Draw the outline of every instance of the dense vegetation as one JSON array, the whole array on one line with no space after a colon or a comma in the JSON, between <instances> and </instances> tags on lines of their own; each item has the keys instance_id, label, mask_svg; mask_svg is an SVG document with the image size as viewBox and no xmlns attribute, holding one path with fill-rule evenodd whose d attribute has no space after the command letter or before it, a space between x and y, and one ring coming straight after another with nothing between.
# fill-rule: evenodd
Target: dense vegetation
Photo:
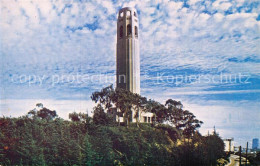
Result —
<instances>
[{"instance_id":1,"label":"dense vegetation","mask_svg":"<svg viewBox=\"0 0 260 166\"><path fill-rule=\"evenodd\" d=\"M215 132L206 136L202 136L197 130L202 123L188 110L183 110L183 106L181 102L170 99L166 101L164 105L160 103L132 93L109 86L103 89L99 92L94 92L91 97L97 104L95 108L93 117L89 117L87 114L74 112L68 115L70 120L66 120L59 118L55 111L49 110L39 103L36 109L29 111L27 115L17 118L12 118L4 117L0 118L0 165L107 165L160 165L183 166L196 166L219 165L224 152L224 143ZM152 124L148 124L130 123L129 119L132 109L154 112L156 118ZM124 112L124 124L116 123L106 112L114 106Z\"/></svg>"}]
</instances>

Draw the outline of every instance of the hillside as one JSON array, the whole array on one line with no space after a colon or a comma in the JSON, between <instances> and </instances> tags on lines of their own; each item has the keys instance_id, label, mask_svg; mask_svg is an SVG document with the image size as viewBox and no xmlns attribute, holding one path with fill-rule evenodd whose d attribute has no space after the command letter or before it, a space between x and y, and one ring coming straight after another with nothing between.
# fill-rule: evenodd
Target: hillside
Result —
<instances>
[{"instance_id":1,"label":"hillside","mask_svg":"<svg viewBox=\"0 0 260 166\"><path fill-rule=\"evenodd\" d=\"M135 124L131 124L129 128L122 126L118 126L111 124L107 126L94 124L92 118L87 118L83 121L68 121L58 118L51 120L36 118L33 119L25 116L18 118L0 118L0 129L1 133L0 138L0 164L3 165L177 165L206 165L211 164L208 162L216 163L217 159L221 157L223 150L216 151L218 142L223 149L222 141L217 135L211 135L206 137L196 134L193 140L183 142L182 139L176 129L169 126L161 125L154 127L147 124L141 124L139 129Z\"/></svg>"},{"instance_id":2,"label":"hillside","mask_svg":"<svg viewBox=\"0 0 260 166\"><path fill-rule=\"evenodd\" d=\"M224 143L215 131L211 135L203 136L197 130L203 122L198 120L194 114L187 110L184 110L181 102L169 99L163 104L153 100L148 100L144 97L121 89L114 89L110 86L103 89L99 92L94 92L90 98L98 104L93 109L94 116L89 118L88 114L74 112L69 114L69 120L60 119L55 111L44 107L42 103L35 104L37 108L29 111L25 116L17 118L0 117L0 165L70 165L77 166L86 165L90 166L95 165L152 165L187 166L197 166L218 165L221 158L224 157ZM132 110L136 110L137 114L140 109L145 112L152 112L154 116L152 123L131 123L131 118ZM114 106L123 113L124 123L117 123L107 112ZM138 116L135 116L138 121Z\"/></svg>"}]
</instances>

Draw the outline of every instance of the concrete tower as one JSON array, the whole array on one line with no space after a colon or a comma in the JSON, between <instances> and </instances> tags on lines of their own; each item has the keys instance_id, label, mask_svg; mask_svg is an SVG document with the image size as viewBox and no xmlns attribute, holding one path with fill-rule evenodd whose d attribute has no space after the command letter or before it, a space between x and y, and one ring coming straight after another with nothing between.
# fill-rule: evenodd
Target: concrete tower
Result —
<instances>
[{"instance_id":1,"label":"concrete tower","mask_svg":"<svg viewBox=\"0 0 260 166\"><path fill-rule=\"evenodd\" d=\"M137 11L133 8L125 7L127 8L123 8L119 11L117 25L117 74L116 72L117 80L117 87L131 91L131 92L140 94L140 68L139 45L139 34L138 29L139 31L138 20Z\"/></svg>"}]
</instances>

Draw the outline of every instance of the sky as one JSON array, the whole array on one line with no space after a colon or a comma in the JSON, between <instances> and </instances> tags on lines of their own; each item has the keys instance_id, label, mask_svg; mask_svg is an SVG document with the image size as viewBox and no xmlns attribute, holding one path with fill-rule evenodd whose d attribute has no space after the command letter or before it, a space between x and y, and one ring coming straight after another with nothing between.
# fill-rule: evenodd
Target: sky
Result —
<instances>
[{"instance_id":1,"label":"sky","mask_svg":"<svg viewBox=\"0 0 260 166\"><path fill-rule=\"evenodd\" d=\"M141 95L164 103L167 99L171 98L183 102L184 108L194 113L196 117L204 122L200 130L203 135L212 132L214 126L222 138L235 138L235 146L241 145L245 146L248 140L250 146L253 138L260 138L260 18L260 2L256 0L177 0L173 1L163 0L146 1L86 0L1 0L0 7L0 115L16 117L24 115L38 103L42 103L46 107L56 111L60 117L68 119L68 114L74 111L91 113L95 104L90 100L91 93L111 84L115 85L116 63L116 28L118 11L123 7L133 7L137 9L139 20L139 30L141 77Z\"/></svg>"}]
</instances>

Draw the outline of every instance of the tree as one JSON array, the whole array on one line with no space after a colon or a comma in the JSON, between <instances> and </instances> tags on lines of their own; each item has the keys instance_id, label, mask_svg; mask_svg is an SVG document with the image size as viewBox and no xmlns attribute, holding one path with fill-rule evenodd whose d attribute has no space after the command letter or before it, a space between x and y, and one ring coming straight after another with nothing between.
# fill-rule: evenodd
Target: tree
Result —
<instances>
[{"instance_id":1,"label":"tree","mask_svg":"<svg viewBox=\"0 0 260 166\"><path fill-rule=\"evenodd\" d=\"M166 107L167 105L167 114L168 112L167 119L178 129L182 129L183 131L183 135L189 140L194 133L195 133L196 129L200 127L203 122L198 120L194 114L187 110L182 110L183 106L181 102L170 99L168 99L165 104Z\"/></svg>"},{"instance_id":2,"label":"tree","mask_svg":"<svg viewBox=\"0 0 260 166\"><path fill-rule=\"evenodd\" d=\"M184 107L183 106L181 102L179 101L174 100L170 99L168 99L165 104L165 107L166 105L169 109L169 107L173 107L180 108L180 109Z\"/></svg>"},{"instance_id":3,"label":"tree","mask_svg":"<svg viewBox=\"0 0 260 166\"><path fill-rule=\"evenodd\" d=\"M190 139L193 134L195 133L196 129L200 127L203 122L198 120L198 118L197 120L195 115L187 110L185 110L184 112L183 110L184 118L183 116L184 122L183 126L184 126L183 130L183 134L186 138Z\"/></svg>"},{"instance_id":4,"label":"tree","mask_svg":"<svg viewBox=\"0 0 260 166\"><path fill-rule=\"evenodd\" d=\"M224 156L224 143L222 139L216 134L213 134L205 137L203 145L204 145L204 156L207 163L207 165L217 166L217 160Z\"/></svg>"},{"instance_id":5,"label":"tree","mask_svg":"<svg viewBox=\"0 0 260 166\"><path fill-rule=\"evenodd\" d=\"M28 117L32 116L33 118L37 118L46 119L47 121L55 119L57 116L58 118L58 116L55 110L53 110L53 111L45 107L44 108L42 103L37 103L36 106L37 107L42 109L38 110L36 108L32 110L30 110L27 114L27 116L30 116Z\"/></svg>"},{"instance_id":6,"label":"tree","mask_svg":"<svg viewBox=\"0 0 260 166\"><path fill-rule=\"evenodd\" d=\"M111 96L113 95L114 91L114 89L112 85L109 86L104 88L100 91L95 91L97 92L92 93L91 99L97 103L101 105L107 110L112 107L112 100Z\"/></svg>"},{"instance_id":7,"label":"tree","mask_svg":"<svg viewBox=\"0 0 260 166\"><path fill-rule=\"evenodd\" d=\"M110 125L114 123L113 119L106 113L105 113L103 108L101 104L98 104L95 108L94 106L94 111L93 120L94 124L101 125Z\"/></svg>"},{"instance_id":8,"label":"tree","mask_svg":"<svg viewBox=\"0 0 260 166\"><path fill-rule=\"evenodd\" d=\"M37 102L36 107L41 108L43 108L43 104L42 103L38 103Z\"/></svg>"},{"instance_id":9,"label":"tree","mask_svg":"<svg viewBox=\"0 0 260 166\"><path fill-rule=\"evenodd\" d=\"M84 140L85 152L85 160L84 158L85 164L86 166L90 166L95 165L97 164L96 157L97 154L96 153L94 150L90 141L90 137L87 133Z\"/></svg>"},{"instance_id":10,"label":"tree","mask_svg":"<svg viewBox=\"0 0 260 166\"><path fill-rule=\"evenodd\" d=\"M151 100L148 100L145 106L145 107L144 111L145 110L148 112L154 113L155 115L155 122L162 123L166 121L167 119L167 111L165 107L165 106L158 102L150 99Z\"/></svg>"},{"instance_id":11,"label":"tree","mask_svg":"<svg viewBox=\"0 0 260 166\"><path fill-rule=\"evenodd\" d=\"M123 114L124 122L126 122L127 126L129 125L129 119L132 112L132 108L134 99L134 94L127 90L117 88L114 90L112 85L111 85L107 87L102 89L103 90L92 93L91 99L97 103L97 105L94 109L96 112L103 116L102 114L106 112L114 105L118 109L121 111L119 112Z\"/></svg>"},{"instance_id":12,"label":"tree","mask_svg":"<svg viewBox=\"0 0 260 166\"><path fill-rule=\"evenodd\" d=\"M116 88L115 92L111 97L111 98L117 109L121 110L120 111L123 115L124 122L125 122L127 127L129 126L129 122L130 116L132 113L132 108L134 103L134 99L135 97L133 93L127 90L119 88Z\"/></svg>"},{"instance_id":13,"label":"tree","mask_svg":"<svg viewBox=\"0 0 260 166\"><path fill-rule=\"evenodd\" d=\"M133 107L135 111L135 115L134 116L136 119L136 124L138 128L139 126L139 121L140 109L144 110L145 104L147 103L147 99L146 98L141 96L138 94L134 94L133 99L133 105L134 105Z\"/></svg>"},{"instance_id":14,"label":"tree","mask_svg":"<svg viewBox=\"0 0 260 166\"><path fill-rule=\"evenodd\" d=\"M70 119L74 122L79 122L80 121L80 117L78 113L74 112L73 113L69 113L69 119Z\"/></svg>"},{"instance_id":15,"label":"tree","mask_svg":"<svg viewBox=\"0 0 260 166\"><path fill-rule=\"evenodd\" d=\"M45 108L43 108L37 112L37 116L43 119L52 120L56 117L57 117L56 111L54 110L55 111L51 111L51 110L44 107Z\"/></svg>"},{"instance_id":16,"label":"tree","mask_svg":"<svg viewBox=\"0 0 260 166\"><path fill-rule=\"evenodd\" d=\"M82 122L87 120L88 118L88 114L83 113L79 112L81 113L77 113L74 111L73 113L69 113L69 119L70 119L74 122L80 122L81 121Z\"/></svg>"},{"instance_id":17,"label":"tree","mask_svg":"<svg viewBox=\"0 0 260 166\"><path fill-rule=\"evenodd\" d=\"M184 116L182 108L183 106L181 102L179 101L171 100L173 99L168 99L165 104L166 107L167 105L167 120L173 124L177 129L181 129L183 127L184 127L183 121L184 119L183 115Z\"/></svg>"}]
</instances>

